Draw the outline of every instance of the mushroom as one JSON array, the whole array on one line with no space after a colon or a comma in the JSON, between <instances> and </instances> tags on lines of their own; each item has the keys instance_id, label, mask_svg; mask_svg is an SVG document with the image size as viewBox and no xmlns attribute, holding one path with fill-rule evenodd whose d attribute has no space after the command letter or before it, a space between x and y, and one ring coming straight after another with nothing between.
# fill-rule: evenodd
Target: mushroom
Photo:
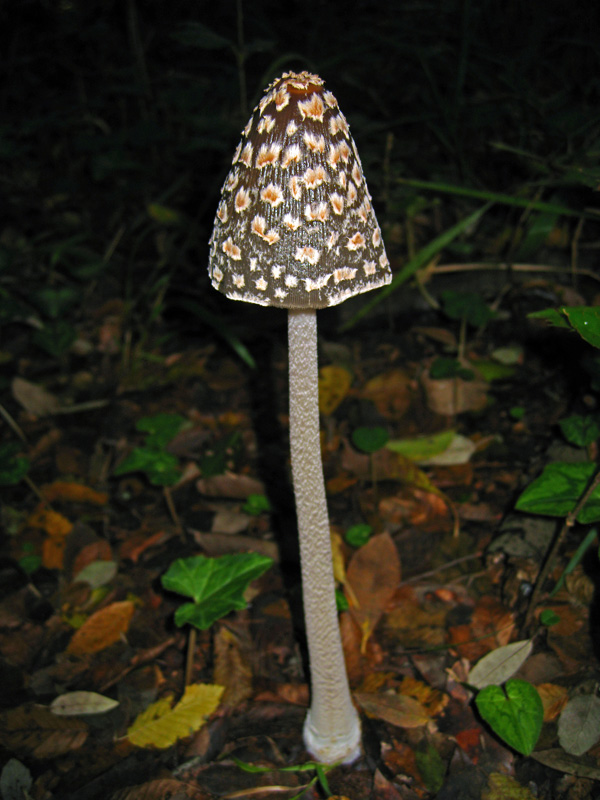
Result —
<instances>
[{"instance_id":1,"label":"mushroom","mask_svg":"<svg viewBox=\"0 0 600 800\"><path fill-rule=\"evenodd\" d=\"M337 616L329 523L324 484L319 429L316 311L391 282L391 272L355 145L333 93L326 91L321 77L306 72L286 73L268 87L244 130L223 188L210 241L209 273L213 286L231 299L288 309L290 441L292 473L298 524L306 631L311 677L311 704L304 726L304 741L308 751L321 762L352 761L360 754L360 722L351 700Z\"/></svg>"}]
</instances>

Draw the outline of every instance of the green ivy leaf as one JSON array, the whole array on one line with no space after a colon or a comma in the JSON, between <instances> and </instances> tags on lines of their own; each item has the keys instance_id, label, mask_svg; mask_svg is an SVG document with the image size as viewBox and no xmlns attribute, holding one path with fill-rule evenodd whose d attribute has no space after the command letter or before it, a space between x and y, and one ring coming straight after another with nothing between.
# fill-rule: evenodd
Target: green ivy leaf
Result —
<instances>
[{"instance_id":1,"label":"green ivy leaf","mask_svg":"<svg viewBox=\"0 0 600 800\"><path fill-rule=\"evenodd\" d=\"M555 462L546 466L541 475L528 486L517 500L515 508L520 511L539 515L563 517L572 511L594 475L596 468L594 463L577 463ZM577 520L584 525L600 520L600 486L593 493L584 507L577 516Z\"/></svg>"},{"instance_id":2,"label":"green ivy leaf","mask_svg":"<svg viewBox=\"0 0 600 800\"><path fill-rule=\"evenodd\" d=\"M572 327L576 330L583 339L595 347L600 348L600 308L596 307L591 307L582 306L578 307L562 307L560 310L567 318Z\"/></svg>"},{"instance_id":3,"label":"green ivy leaf","mask_svg":"<svg viewBox=\"0 0 600 800\"><path fill-rule=\"evenodd\" d=\"M176 414L169 414L164 413L151 416L140 418L136 424L136 429L147 434L145 445L150 448L163 449L173 439L187 421L184 417Z\"/></svg>"},{"instance_id":4,"label":"green ivy leaf","mask_svg":"<svg viewBox=\"0 0 600 800\"><path fill-rule=\"evenodd\" d=\"M481 690L475 700L480 716L489 724L493 731L511 747L526 756L532 752L540 735L543 719L543 705L537 689L529 682L511 678L506 684L504 689L498 686L489 686Z\"/></svg>"},{"instance_id":5,"label":"green ivy leaf","mask_svg":"<svg viewBox=\"0 0 600 800\"><path fill-rule=\"evenodd\" d=\"M265 572L273 563L272 558L256 553L241 553L212 558L197 556L176 560L162 577L161 581L164 588L193 599L193 603L185 603L176 611L175 622L179 626L189 623L202 630L209 628L214 622L232 611L247 608L243 594L250 582Z\"/></svg>"},{"instance_id":6,"label":"green ivy leaf","mask_svg":"<svg viewBox=\"0 0 600 800\"><path fill-rule=\"evenodd\" d=\"M114 469L114 474L118 476L132 472L144 472L152 484L158 486L170 486L177 482L180 476L178 459L173 455L162 450L146 447L144 448L136 448Z\"/></svg>"}]
</instances>

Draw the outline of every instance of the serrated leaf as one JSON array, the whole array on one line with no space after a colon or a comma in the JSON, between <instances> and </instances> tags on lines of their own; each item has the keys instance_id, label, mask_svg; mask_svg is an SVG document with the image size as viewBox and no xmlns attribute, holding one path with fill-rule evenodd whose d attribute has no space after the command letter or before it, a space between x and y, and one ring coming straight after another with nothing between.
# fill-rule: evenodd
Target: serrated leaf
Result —
<instances>
[{"instance_id":1,"label":"serrated leaf","mask_svg":"<svg viewBox=\"0 0 600 800\"><path fill-rule=\"evenodd\" d=\"M192 598L194 602L185 604L178 609L175 615L175 622L179 626L189 623L201 629L207 629L216 621L231 611L245 609L246 603L243 594L250 582L258 577L272 565L272 559L257 553L241 553L212 558L197 556L175 561L161 579L164 588Z\"/></svg>"},{"instance_id":2,"label":"serrated leaf","mask_svg":"<svg viewBox=\"0 0 600 800\"><path fill-rule=\"evenodd\" d=\"M119 701L104 696L98 693L89 691L73 691L59 696L54 699L49 707L52 713L59 716L73 716L99 714L105 713L115 708L119 705Z\"/></svg>"},{"instance_id":3,"label":"serrated leaf","mask_svg":"<svg viewBox=\"0 0 600 800\"><path fill-rule=\"evenodd\" d=\"M489 724L493 731L511 747L524 755L530 755L539 737L543 720L543 704L535 687L526 681L510 679L503 690L500 686L488 686L480 691L475 699L478 710L484 720Z\"/></svg>"},{"instance_id":4,"label":"serrated leaf","mask_svg":"<svg viewBox=\"0 0 600 800\"><path fill-rule=\"evenodd\" d=\"M600 740L600 699L595 695L581 695L571 699L564 708L559 718L558 725L558 735L560 744L567 753L576 756L581 756Z\"/></svg>"},{"instance_id":5,"label":"serrated leaf","mask_svg":"<svg viewBox=\"0 0 600 800\"><path fill-rule=\"evenodd\" d=\"M563 517L572 511L595 473L596 467L595 463L576 463L556 462L547 465L540 476L527 487L517 500L515 508L520 511L535 514ZM587 524L600 520L600 486L592 494L588 501L576 518L580 523Z\"/></svg>"},{"instance_id":6,"label":"serrated leaf","mask_svg":"<svg viewBox=\"0 0 600 800\"><path fill-rule=\"evenodd\" d=\"M493 684L499 685L505 682L516 672L529 656L533 647L532 639L518 641L502 646L488 653L480 659L470 671L468 677L468 683L478 689L482 689Z\"/></svg>"},{"instance_id":7,"label":"serrated leaf","mask_svg":"<svg viewBox=\"0 0 600 800\"><path fill-rule=\"evenodd\" d=\"M206 720L217 708L225 687L212 684L193 684L188 686L182 698L175 706L171 707L173 696L169 695L154 703L138 716L127 732L127 737L132 744L142 747L155 747L162 749L169 747L179 739L186 737L197 731L205 724Z\"/></svg>"}]
</instances>

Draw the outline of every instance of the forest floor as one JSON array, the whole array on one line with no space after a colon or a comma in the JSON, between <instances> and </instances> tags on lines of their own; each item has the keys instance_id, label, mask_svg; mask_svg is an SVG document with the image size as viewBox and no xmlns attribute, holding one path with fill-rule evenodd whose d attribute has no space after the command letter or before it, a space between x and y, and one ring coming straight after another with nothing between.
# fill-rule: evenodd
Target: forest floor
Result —
<instances>
[{"instance_id":1,"label":"forest floor","mask_svg":"<svg viewBox=\"0 0 600 800\"><path fill-rule=\"evenodd\" d=\"M597 400L583 366L592 349L575 335L526 318L526 312L585 299L547 276L526 275L502 281L489 321L476 328L427 307L415 290L415 311L394 320L383 315L341 337L325 323L321 347L322 445L336 567L342 605L340 620L350 683L362 719L364 756L355 764L316 771L302 745L302 727L309 696L287 434L287 355L283 324L272 326L249 345L260 357L252 370L224 346L202 337L164 354L158 345L125 361L120 346L122 308L117 299L96 309L63 359L49 362L23 348L16 327L6 344L21 366L3 407L4 431L20 444L15 455L4 454L0 599L0 741L7 763L2 774L4 797L126 800L137 798L294 798L350 798L561 798L577 800L598 796L600 745L578 755L557 722L570 698L589 695L591 715L598 675L598 560L593 548L566 570L587 528L570 526L534 609L529 607L534 585L562 520L515 511L516 499L549 462L587 463L596 457L596 443L580 448L567 441L558 424L575 412L587 419L598 413ZM272 565L244 592L247 607L222 616L194 634L173 622L181 597L162 588L161 577L175 560L202 554L210 558L249 551L271 557ZM523 658L503 675L535 685L543 704L543 726L532 753L523 756L481 719L468 674L483 657L518 640ZM193 732L175 713L187 682L196 690ZM453 361L461 348L460 376L431 378L431 367ZM474 296L458 292L465 310Z\"/></svg>"}]
</instances>

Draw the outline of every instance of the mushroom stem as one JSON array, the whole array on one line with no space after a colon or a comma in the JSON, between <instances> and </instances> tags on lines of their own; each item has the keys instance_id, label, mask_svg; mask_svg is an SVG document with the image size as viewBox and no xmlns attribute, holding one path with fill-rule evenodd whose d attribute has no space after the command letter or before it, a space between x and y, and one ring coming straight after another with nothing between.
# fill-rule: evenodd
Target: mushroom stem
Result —
<instances>
[{"instance_id":1,"label":"mushroom stem","mask_svg":"<svg viewBox=\"0 0 600 800\"><path fill-rule=\"evenodd\" d=\"M304 742L309 752L320 761L328 764L339 760L349 764L360 755L360 720L351 700L336 608L330 532L322 465L319 426L317 338L316 313L314 309L288 309L290 438L292 471L298 524L305 618L311 677L311 706L304 725Z\"/></svg>"}]
</instances>

